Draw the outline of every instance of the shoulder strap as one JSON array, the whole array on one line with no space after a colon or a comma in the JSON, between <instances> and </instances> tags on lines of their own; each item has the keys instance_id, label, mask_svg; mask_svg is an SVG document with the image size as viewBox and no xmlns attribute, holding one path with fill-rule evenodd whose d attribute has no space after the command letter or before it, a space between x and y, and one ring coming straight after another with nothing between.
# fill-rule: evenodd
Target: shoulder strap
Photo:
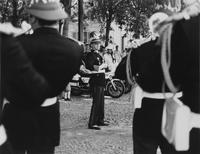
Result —
<instances>
[{"instance_id":1,"label":"shoulder strap","mask_svg":"<svg viewBox=\"0 0 200 154\"><path fill-rule=\"evenodd\" d=\"M127 79L129 83L129 84L134 85L135 85L135 81L136 81L134 76L132 75L131 60L131 55L132 51L130 51L127 56L126 63L126 71Z\"/></svg>"},{"instance_id":2,"label":"shoulder strap","mask_svg":"<svg viewBox=\"0 0 200 154\"><path fill-rule=\"evenodd\" d=\"M162 69L164 77L165 82L172 93L173 91L174 95L178 90L177 89L174 85L171 78L169 71L169 70L171 63L171 37L172 33L173 25L174 24L170 23L165 25L161 28L161 33L159 41L161 41L162 48L161 49L161 61Z\"/></svg>"},{"instance_id":3,"label":"shoulder strap","mask_svg":"<svg viewBox=\"0 0 200 154\"><path fill-rule=\"evenodd\" d=\"M3 93L2 89L3 91L2 86L2 35L0 32L0 123L1 125L2 113L3 99L2 93Z\"/></svg>"}]
</instances>

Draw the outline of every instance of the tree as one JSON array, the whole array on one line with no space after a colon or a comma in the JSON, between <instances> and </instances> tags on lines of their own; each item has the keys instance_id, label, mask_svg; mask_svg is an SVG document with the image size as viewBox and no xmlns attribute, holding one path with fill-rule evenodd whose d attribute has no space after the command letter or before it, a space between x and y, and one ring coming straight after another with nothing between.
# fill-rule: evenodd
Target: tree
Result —
<instances>
[{"instance_id":1,"label":"tree","mask_svg":"<svg viewBox=\"0 0 200 154\"><path fill-rule=\"evenodd\" d=\"M20 26L20 25L23 20L27 20L28 16L27 12L26 14L26 9L28 5L30 2L30 0L1 0L0 3L0 11L1 9L0 16L0 22L11 22L16 26Z\"/></svg>"},{"instance_id":2,"label":"tree","mask_svg":"<svg viewBox=\"0 0 200 154\"><path fill-rule=\"evenodd\" d=\"M124 9L127 8L124 6L128 6L128 0L92 0L90 1L92 9L88 12L89 17L93 20L96 20L106 28L105 42L105 46L109 45L108 44L109 39L109 35L111 24L116 18L117 12L122 10L123 9L125 11Z\"/></svg>"},{"instance_id":3,"label":"tree","mask_svg":"<svg viewBox=\"0 0 200 154\"><path fill-rule=\"evenodd\" d=\"M107 46L109 39L109 34L111 23L114 21L118 24L120 28L125 27L125 30L129 31L134 32L134 33L133 37L137 38L141 35L146 36L148 31L147 18L158 8L155 6L159 5L164 6L164 4L168 1L166 0L91 0L92 4L92 8L89 14L89 15L92 20L96 20L102 24L106 23L105 24L106 30L106 39L105 46Z\"/></svg>"},{"instance_id":4,"label":"tree","mask_svg":"<svg viewBox=\"0 0 200 154\"><path fill-rule=\"evenodd\" d=\"M147 19L158 9L158 5L162 6L163 8L166 1L166 0L161 1L163 0L158 1L154 0L130 0L129 2L129 6L127 7L125 12L122 12L122 10L118 11L116 17L116 21L120 26L121 27L125 27L125 30L128 31L133 32L133 38L139 38L140 34L141 35L144 37L148 35L148 31L149 27L148 26Z\"/></svg>"},{"instance_id":5,"label":"tree","mask_svg":"<svg viewBox=\"0 0 200 154\"><path fill-rule=\"evenodd\" d=\"M66 12L68 13L69 17L71 16L71 8L72 0L60 0L60 1L63 5ZM69 23L70 19L69 21L70 18L66 19L64 20L63 31L63 35L66 36L68 35Z\"/></svg>"},{"instance_id":6,"label":"tree","mask_svg":"<svg viewBox=\"0 0 200 154\"><path fill-rule=\"evenodd\" d=\"M22 21L24 20L28 20L29 15L27 14L26 10L28 5L30 4L31 0L1 0L0 3L0 22L13 22L11 23L15 26L20 26ZM73 0L61 0L61 1L63 4L65 10L69 15L70 17L70 13L71 1ZM68 27L69 21L67 20L65 20L63 29L64 35L67 35L68 31Z\"/></svg>"}]
</instances>

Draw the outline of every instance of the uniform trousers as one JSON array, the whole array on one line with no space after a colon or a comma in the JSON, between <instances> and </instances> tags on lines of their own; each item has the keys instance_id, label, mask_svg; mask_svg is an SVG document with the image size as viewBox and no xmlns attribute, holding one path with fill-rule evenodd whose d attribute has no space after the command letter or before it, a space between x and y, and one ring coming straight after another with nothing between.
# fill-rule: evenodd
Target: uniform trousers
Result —
<instances>
[{"instance_id":1,"label":"uniform trousers","mask_svg":"<svg viewBox=\"0 0 200 154\"><path fill-rule=\"evenodd\" d=\"M133 131L134 152L134 154L156 154L158 146L161 150L161 153L164 154L200 154L200 152L199 137L200 133L196 132L200 130L192 130L190 134L190 149L187 151L176 151L173 145L169 144L167 140L163 137L161 133L157 136L152 138L152 137L149 138L138 135Z\"/></svg>"},{"instance_id":2,"label":"uniform trousers","mask_svg":"<svg viewBox=\"0 0 200 154\"><path fill-rule=\"evenodd\" d=\"M90 115L88 127L89 126L97 125L104 122L104 87L102 86L93 86L92 89L92 97L93 99Z\"/></svg>"},{"instance_id":3,"label":"uniform trousers","mask_svg":"<svg viewBox=\"0 0 200 154\"><path fill-rule=\"evenodd\" d=\"M14 154L14 152L11 146L10 142L7 141L1 145L0 146L0 154Z\"/></svg>"},{"instance_id":4,"label":"uniform trousers","mask_svg":"<svg viewBox=\"0 0 200 154\"><path fill-rule=\"evenodd\" d=\"M105 74L103 73L97 73L99 74L94 74L91 76L90 83L91 90L92 94L92 98L93 98L91 110L90 115L88 126L90 127L94 125L98 125L104 123L104 96L105 78Z\"/></svg>"},{"instance_id":5,"label":"uniform trousers","mask_svg":"<svg viewBox=\"0 0 200 154\"><path fill-rule=\"evenodd\" d=\"M136 109L134 114L133 125L133 144L134 154L156 154L158 146L161 150L161 154L200 154L200 129L195 129L193 128L190 133L190 147L188 151L176 151L173 145L168 143L168 142L162 134L161 131L161 124L162 118L163 104L164 100L160 99L154 99L144 98L142 102L142 108L140 109Z\"/></svg>"},{"instance_id":6,"label":"uniform trousers","mask_svg":"<svg viewBox=\"0 0 200 154\"><path fill-rule=\"evenodd\" d=\"M60 122L59 103L56 103L50 106L46 107L41 107L30 109L23 106L18 106L13 103L8 103L10 104L6 104L4 110L3 123L7 131L8 140L9 140L13 149L14 153L15 154L54 154L54 151L55 147L59 145L60 137Z\"/></svg>"}]
</instances>

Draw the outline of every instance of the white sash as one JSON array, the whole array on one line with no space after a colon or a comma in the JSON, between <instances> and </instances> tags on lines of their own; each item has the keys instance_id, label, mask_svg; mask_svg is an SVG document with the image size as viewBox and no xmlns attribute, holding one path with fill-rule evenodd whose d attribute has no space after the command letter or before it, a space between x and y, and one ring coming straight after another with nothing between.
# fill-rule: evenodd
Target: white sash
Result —
<instances>
[{"instance_id":1,"label":"white sash","mask_svg":"<svg viewBox=\"0 0 200 154\"><path fill-rule=\"evenodd\" d=\"M46 99L41 106L42 107L47 107L52 105L56 103L57 98L55 97L47 99Z\"/></svg>"},{"instance_id":2,"label":"white sash","mask_svg":"<svg viewBox=\"0 0 200 154\"><path fill-rule=\"evenodd\" d=\"M4 143L6 142L7 138L6 132L4 126L2 125L0 125L0 146Z\"/></svg>"},{"instance_id":3,"label":"white sash","mask_svg":"<svg viewBox=\"0 0 200 154\"><path fill-rule=\"evenodd\" d=\"M142 102L142 100L145 96L145 98L160 99L164 99L172 97L174 94L169 92L163 93L149 93L142 90L140 86L137 86L133 92L134 92L133 96L135 97L133 99L134 103L134 107L137 108L141 108ZM182 92L177 92L179 93L176 93L174 97L178 98L182 97Z\"/></svg>"}]
</instances>

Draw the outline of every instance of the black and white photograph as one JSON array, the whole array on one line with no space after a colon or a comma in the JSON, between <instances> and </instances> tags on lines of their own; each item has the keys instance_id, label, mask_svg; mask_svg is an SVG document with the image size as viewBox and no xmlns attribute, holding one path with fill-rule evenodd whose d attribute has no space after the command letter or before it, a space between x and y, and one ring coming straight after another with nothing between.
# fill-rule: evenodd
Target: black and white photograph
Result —
<instances>
[{"instance_id":1,"label":"black and white photograph","mask_svg":"<svg viewBox=\"0 0 200 154\"><path fill-rule=\"evenodd\" d=\"M0 154L200 154L200 13L200 0L0 0Z\"/></svg>"}]
</instances>

